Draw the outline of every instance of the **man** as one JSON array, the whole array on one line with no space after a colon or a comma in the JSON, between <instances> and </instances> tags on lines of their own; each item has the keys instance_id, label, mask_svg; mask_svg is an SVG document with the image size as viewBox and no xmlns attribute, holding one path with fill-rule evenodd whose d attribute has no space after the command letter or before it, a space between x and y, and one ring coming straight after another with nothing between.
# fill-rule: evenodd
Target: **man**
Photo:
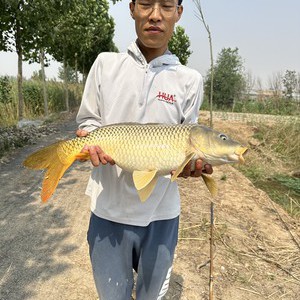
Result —
<instances>
[{"instance_id":1,"label":"man","mask_svg":"<svg viewBox=\"0 0 300 300\"><path fill-rule=\"evenodd\" d=\"M82 151L88 151L94 166L86 192L91 198L91 207L92 211L88 233L88 239L95 283L101 300L129 300L131 296L133 285L133 267L138 273L136 288L136 296L138 300L147 300L162 299L168 288L175 248L177 243L180 202L177 184L170 181L170 176L161 177L151 195L145 203L141 203L132 181L132 175L114 165L114 161L97 146L86 146ZM91 131L103 125L128 122L149 123L189 123L197 121L199 109L202 99L202 77L198 72L181 65L177 57L168 52L168 44L173 32L175 23L180 19L183 11L182 0L137 0L130 3L130 13L135 22L137 40L129 46L127 53L101 53L93 65L88 76L82 101L77 118L79 125L78 136L85 136ZM182 176L200 176L203 168L202 163L199 159L193 172L188 165L184 170ZM205 172L212 173L211 166L205 165Z\"/></svg>"}]
</instances>

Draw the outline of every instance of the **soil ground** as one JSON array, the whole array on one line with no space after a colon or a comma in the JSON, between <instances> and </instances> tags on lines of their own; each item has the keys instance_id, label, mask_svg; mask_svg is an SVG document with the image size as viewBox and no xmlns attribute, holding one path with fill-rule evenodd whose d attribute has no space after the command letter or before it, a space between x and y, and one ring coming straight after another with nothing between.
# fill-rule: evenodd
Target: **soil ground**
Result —
<instances>
[{"instance_id":1,"label":"soil ground","mask_svg":"<svg viewBox=\"0 0 300 300\"><path fill-rule=\"evenodd\" d=\"M40 138L35 145L16 150L3 160L0 166L0 300L34 299L93 300L98 299L93 281L86 239L86 233L89 217L89 199L84 193L91 167L89 163L75 163L62 179L54 196L46 204L40 203L39 194L42 177L42 173L23 168L21 164L25 157L37 149L58 139L73 137L76 126L72 118L66 122L58 125L58 133ZM214 213L215 229L214 236L213 285L214 299L231 300L247 300L274 299L295 300L300 298L300 253L299 249L300 223L271 201L264 192L254 187L252 183L239 172L231 166L215 167L213 176L218 182L219 194L214 200ZM209 298L210 224L210 208L211 198L201 179L178 179L182 200L182 211L179 237L169 291L165 299L198 300ZM234 126L245 141L253 135L253 128L242 121L229 122L221 117L215 119L215 126L219 129Z\"/></svg>"}]
</instances>

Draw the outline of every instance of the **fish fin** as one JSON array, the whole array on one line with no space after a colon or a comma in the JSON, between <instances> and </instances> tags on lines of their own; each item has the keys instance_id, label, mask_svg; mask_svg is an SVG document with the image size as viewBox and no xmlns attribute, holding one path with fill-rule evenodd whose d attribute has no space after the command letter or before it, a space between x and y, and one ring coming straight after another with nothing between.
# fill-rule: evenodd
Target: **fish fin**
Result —
<instances>
[{"instance_id":1,"label":"fish fin","mask_svg":"<svg viewBox=\"0 0 300 300\"><path fill-rule=\"evenodd\" d=\"M50 160L49 153L55 152L58 146L63 142L57 142L39 150L35 152L30 155L23 161L23 165L28 168L37 170L41 170L46 169L49 165L49 158Z\"/></svg>"},{"instance_id":2,"label":"fish fin","mask_svg":"<svg viewBox=\"0 0 300 300\"><path fill-rule=\"evenodd\" d=\"M213 176L207 175L209 174L202 173L201 175L208 189L213 197L217 196L218 190L216 182L212 177Z\"/></svg>"},{"instance_id":3,"label":"fish fin","mask_svg":"<svg viewBox=\"0 0 300 300\"><path fill-rule=\"evenodd\" d=\"M87 152L81 152L77 154L76 153L75 159L78 160L89 160L90 158L90 154Z\"/></svg>"},{"instance_id":4,"label":"fish fin","mask_svg":"<svg viewBox=\"0 0 300 300\"><path fill-rule=\"evenodd\" d=\"M69 164L63 164L59 161L54 163L50 165L45 174L42 185L41 198L43 202L47 202L47 201L53 194L57 186L60 179L61 179L65 172L70 166L74 161L75 159Z\"/></svg>"},{"instance_id":5,"label":"fish fin","mask_svg":"<svg viewBox=\"0 0 300 300\"><path fill-rule=\"evenodd\" d=\"M57 186L59 181L65 172L72 164L75 161L76 157L73 153L69 154L65 152L61 146L66 142L58 142L42 149L34 153L27 157L23 163L24 166L33 169L47 169L46 173L45 173L42 185L41 198L43 202L46 202L51 196L54 192Z\"/></svg>"},{"instance_id":6,"label":"fish fin","mask_svg":"<svg viewBox=\"0 0 300 300\"><path fill-rule=\"evenodd\" d=\"M149 184L140 190L137 190L139 197L141 201L141 202L145 202L149 197L154 189L156 185L158 177L154 177Z\"/></svg>"},{"instance_id":7,"label":"fish fin","mask_svg":"<svg viewBox=\"0 0 300 300\"><path fill-rule=\"evenodd\" d=\"M133 174L133 178L134 184L137 190L141 190L147 186L152 180L155 176L157 172L157 170L152 170L154 171L134 171Z\"/></svg>"},{"instance_id":8,"label":"fish fin","mask_svg":"<svg viewBox=\"0 0 300 300\"><path fill-rule=\"evenodd\" d=\"M192 158L195 154L195 153L191 152L193 153L188 154L185 159L183 163L180 165L172 176L171 179L172 182L176 180L178 176L183 170L184 168Z\"/></svg>"}]
</instances>

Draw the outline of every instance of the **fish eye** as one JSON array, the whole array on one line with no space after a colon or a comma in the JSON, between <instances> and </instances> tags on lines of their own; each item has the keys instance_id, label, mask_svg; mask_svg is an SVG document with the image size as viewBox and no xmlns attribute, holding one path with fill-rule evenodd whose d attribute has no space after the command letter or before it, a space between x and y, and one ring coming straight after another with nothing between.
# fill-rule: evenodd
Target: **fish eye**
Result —
<instances>
[{"instance_id":1,"label":"fish eye","mask_svg":"<svg viewBox=\"0 0 300 300\"><path fill-rule=\"evenodd\" d=\"M229 138L224 134L222 132L220 135L219 133L219 138L225 141L226 140Z\"/></svg>"}]
</instances>

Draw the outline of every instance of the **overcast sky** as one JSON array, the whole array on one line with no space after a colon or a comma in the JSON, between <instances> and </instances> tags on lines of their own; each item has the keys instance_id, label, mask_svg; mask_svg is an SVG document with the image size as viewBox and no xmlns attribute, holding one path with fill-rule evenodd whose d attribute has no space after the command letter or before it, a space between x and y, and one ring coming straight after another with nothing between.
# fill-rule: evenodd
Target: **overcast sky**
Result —
<instances>
[{"instance_id":1,"label":"overcast sky","mask_svg":"<svg viewBox=\"0 0 300 300\"><path fill-rule=\"evenodd\" d=\"M212 33L215 59L223 47L239 48L239 53L243 59L246 70L252 72L253 76L261 78L267 87L268 80L273 73L282 72L288 69L300 72L300 0L201 0L202 6L205 17ZM190 37L192 54L189 60L189 66L198 70L202 75L206 74L210 63L208 38L205 29L196 16L196 8L192 0L183 0L184 10L182 18L177 24L185 28L186 34ZM111 6L110 13L114 17L116 25L115 30L115 43L120 51L126 51L127 46L135 39L134 22L129 15L128 0L123 1ZM6 53L0 52L0 75L17 75L17 58L15 53ZM50 67L46 71L47 76L52 78L57 76L58 63L52 62ZM29 66L24 63L24 76L29 78L34 70L40 68L36 64Z\"/></svg>"}]
</instances>

